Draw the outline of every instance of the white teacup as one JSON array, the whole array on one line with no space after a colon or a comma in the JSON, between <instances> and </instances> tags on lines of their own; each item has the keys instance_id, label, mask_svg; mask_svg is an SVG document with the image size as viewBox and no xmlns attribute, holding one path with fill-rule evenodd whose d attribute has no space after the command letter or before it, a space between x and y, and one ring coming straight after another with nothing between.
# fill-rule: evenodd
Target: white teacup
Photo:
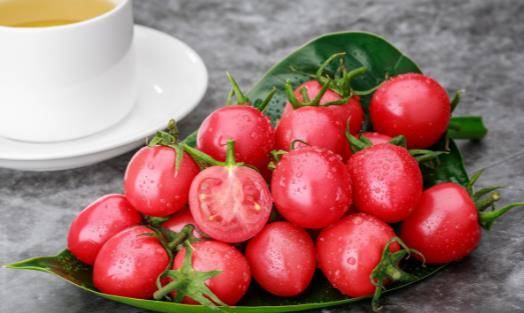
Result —
<instances>
[{"instance_id":1,"label":"white teacup","mask_svg":"<svg viewBox=\"0 0 524 313\"><path fill-rule=\"evenodd\" d=\"M136 85L134 59L132 48L133 28L132 0L110 0L116 3L112 10L94 18L77 23L50 27L24 28L0 26L0 136L23 141L48 142L68 140L86 136L110 127L126 116L133 107L136 96Z\"/></svg>"}]
</instances>

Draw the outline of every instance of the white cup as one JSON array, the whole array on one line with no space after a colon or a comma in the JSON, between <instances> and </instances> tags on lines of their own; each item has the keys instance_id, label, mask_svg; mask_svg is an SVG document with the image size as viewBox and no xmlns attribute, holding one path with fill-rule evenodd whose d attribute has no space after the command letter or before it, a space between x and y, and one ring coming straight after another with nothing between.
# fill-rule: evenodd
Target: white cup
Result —
<instances>
[{"instance_id":1,"label":"white cup","mask_svg":"<svg viewBox=\"0 0 524 313\"><path fill-rule=\"evenodd\" d=\"M44 142L68 140L86 136L108 128L124 118L131 110L136 99L136 83L134 57L132 49L133 27L132 0L111 0L116 4L112 10L94 18L77 23L50 27L24 28L0 26L0 136L23 141Z\"/></svg>"}]
</instances>

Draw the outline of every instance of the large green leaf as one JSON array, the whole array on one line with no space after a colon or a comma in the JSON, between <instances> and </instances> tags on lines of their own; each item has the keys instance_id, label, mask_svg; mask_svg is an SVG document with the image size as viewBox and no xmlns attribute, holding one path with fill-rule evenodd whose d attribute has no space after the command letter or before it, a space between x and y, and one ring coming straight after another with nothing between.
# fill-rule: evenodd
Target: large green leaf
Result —
<instances>
[{"instance_id":1,"label":"large green leaf","mask_svg":"<svg viewBox=\"0 0 524 313\"><path fill-rule=\"evenodd\" d=\"M279 118L285 101L283 86L288 79L296 86L309 78L309 74L313 74L321 63L333 53L346 52L346 63L352 68L363 66L368 68L367 73L355 80L353 86L356 90L367 90L382 82L386 77L408 72L420 72L418 66L389 43L382 38L373 34L358 32L347 32L324 35L308 43L291 54L268 71L249 93L252 100L262 99L275 86L278 92L268 106L267 114L275 121ZM144 309L161 312L212 312L209 308L197 305L188 305L166 302L135 299L108 295L97 292L93 287L91 279L91 268L82 264L66 250L56 256L31 259L9 265L10 268L42 271L54 274L85 290L105 298ZM285 312L306 310L352 303L365 298L347 298L336 291L321 275L317 274L306 293L298 297L285 299L273 296L261 290L254 284L246 296L238 306L224 309L233 312ZM463 184L467 181L467 174L464 169L461 156L454 143L449 141L450 153L442 157L437 167L423 167L425 182L429 186L441 181L456 181ZM412 263L405 269L419 278L411 283L390 286L386 293L424 279L435 273L443 267L428 266L424 267L417 263ZM195 134L191 134L185 141L190 144L194 144ZM435 147L442 148L446 145L444 140ZM366 107L369 99L364 97L363 102Z\"/></svg>"},{"instance_id":2,"label":"large green leaf","mask_svg":"<svg viewBox=\"0 0 524 313\"><path fill-rule=\"evenodd\" d=\"M57 276L78 287L102 297L140 308L158 312L173 313L180 313L184 312L191 313L215 312L217 311L201 305L190 305L161 301L145 300L116 296L100 293L94 289L91 278L92 269L76 259L67 249L55 256L34 258L5 266L14 269L43 271ZM357 302L366 298L356 298L350 299L342 295L332 288L322 275L317 274L308 291L300 297L289 299L278 298L263 291L254 285L246 296L238 306L222 309L228 312L246 313L255 312L290 312L307 310ZM410 272L415 273L421 280L433 274L442 268L430 266L426 267L415 266ZM410 285L412 283L393 286L387 292Z\"/></svg>"}]
</instances>

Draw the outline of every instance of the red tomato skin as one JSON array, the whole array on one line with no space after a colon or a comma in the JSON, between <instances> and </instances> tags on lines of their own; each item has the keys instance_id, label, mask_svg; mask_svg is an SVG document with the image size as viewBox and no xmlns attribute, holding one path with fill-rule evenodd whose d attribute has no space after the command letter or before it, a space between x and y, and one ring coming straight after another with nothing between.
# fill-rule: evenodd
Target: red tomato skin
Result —
<instances>
[{"instance_id":1,"label":"red tomato skin","mask_svg":"<svg viewBox=\"0 0 524 313\"><path fill-rule=\"evenodd\" d=\"M207 235L216 240L232 243L243 242L253 237L262 229L269 219L272 207L272 200L270 192L264 179L256 170L243 166L224 167L220 166L214 166L203 170L194 180L189 191L189 200L191 213L199 229Z\"/></svg>"},{"instance_id":2,"label":"red tomato skin","mask_svg":"<svg viewBox=\"0 0 524 313\"><path fill-rule=\"evenodd\" d=\"M417 205L422 194L423 188L422 174L416 161L405 148L386 143L373 146L360 151L353 155L348 162L348 167L352 182L354 204L359 211L372 215L388 223L398 222L405 219Z\"/></svg>"},{"instance_id":3,"label":"red tomato skin","mask_svg":"<svg viewBox=\"0 0 524 313\"><path fill-rule=\"evenodd\" d=\"M184 153L180 167L176 172L176 151L170 147L160 146L153 147L142 147L133 157L127 167L124 179L124 187L126 196L130 203L140 212L145 215L160 217L164 217L170 215L183 209L188 201L188 192L193 178L199 173L200 169L193 159Z\"/></svg>"},{"instance_id":4,"label":"red tomato skin","mask_svg":"<svg viewBox=\"0 0 524 313\"><path fill-rule=\"evenodd\" d=\"M221 300L229 305L234 305L244 296L248 289L251 281L251 273L249 265L245 257L234 247L225 243L209 240L211 241L200 241L192 244L194 249L192 257L192 265L194 270L205 272L215 270L221 271L220 274L210 279L206 282L206 286ZM178 269L182 266L184 257L186 252L184 247L175 257L173 269ZM190 304L198 304L194 300L186 297L182 302ZM173 297L176 294L172 293Z\"/></svg>"},{"instance_id":5,"label":"red tomato skin","mask_svg":"<svg viewBox=\"0 0 524 313\"><path fill-rule=\"evenodd\" d=\"M465 188L455 183L440 183L424 191L420 203L410 216L403 223L401 229L401 237L409 247L417 250L423 254L427 263L432 264L443 264L459 260L468 255L476 248L480 241L481 231L478 221L478 212L473 201Z\"/></svg>"},{"instance_id":6,"label":"red tomato skin","mask_svg":"<svg viewBox=\"0 0 524 313\"><path fill-rule=\"evenodd\" d=\"M316 269L315 250L313 241L307 232L297 226L287 222L275 222L266 226L259 234L250 240L246 248L245 254L251 269L254 278L265 290L275 295L283 297L288 297L295 296L303 292L309 285Z\"/></svg>"},{"instance_id":7,"label":"red tomato skin","mask_svg":"<svg viewBox=\"0 0 524 313\"><path fill-rule=\"evenodd\" d=\"M202 237L199 231L196 227L196 223L193 218L189 209L185 209L181 212L179 212L161 225L162 227L170 230L177 233L181 231L186 225L192 225L196 228L193 230L193 234L197 239Z\"/></svg>"},{"instance_id":8,"label":"red tomato skin","mask_svg":"<svg viewBox=\"0 0 524 313\"><path fill-rule=\"evenodd\" d=\"M249 105L230 105L218 109L212 113L204 120L199 129L197 137L197 148L220 161L225 161L226 157L226 143L229 138L235 141L235 157L238 162L244 162L254 166L262 171L267 169L267 165L270 160L269 154L274 146L274 131L270 122L269 118L257 109Z\"/></svg>"},{"instance_id":9,"label":"red tomato skin","mask_svg":"<svg viewBox=\"0 0 524 313\"><path fill-rule=\"evenodd\" d=\"M319 267L333 286L345 295L352 297L366 296L372 294L376 288L370 283L370 275L381 259L383 250L387 242L396 235L389 225L374 217L360 212L348 216L336 223L322 230L316 241L316 247ZM393 244L390 248L392 252L399 250L398 244Z\"/></svg>"},{"instance_id":10,"label":"red tomato skin","mask_svg":"<svg viewBox=\"0 0 524 313\"><path fill-rule=\"evenodd\" d=\"M140 215L131 205L123 195L115 194L111 194L102 197L89 205L79 213L70 226L67 238L68 244L68 249L81 261L89 265L93 264L99 251L107 240L121 231L129 227L140 224L142 219Z\"/></svg>"},{"instance_id":11,"label":"red tomato skin","mask_svg":"<svg viewBox=\"0 0 524 313\"><path fill-rule=\"evenodd\" d=\"M392 137L380 133L374 132L365 132L361 134L360 137L364 136L365 137L371 141L372 145L376 145L385 143L389 143L392 138Z\"/></svg>"},{"instance_id":12,"label":"red tomato skin","mask_svg":"<svg viewBox=\"0 0 524 313\"><path fill-rule=\"evenodd\" d=\"M407 140L408 148L428 148L437 142L447 129L451 115L450 100L444 88L436 81L422 74L410 73L396 76L383 83L373 95L370 105L370 117L376 131L391 136L404 135Z\"/></svg>"},{"instance_id":13,"label":"red tomato skin","mask_svg":"<svg viewBox=\"0 0 524 313\"><path fill-rule=\"evenodd\" d=\"M288 151L293 141L298 139L307 142L309 145L316 146L330 150L338 154L342 153L345 142L342 130L342 126L339 121L334 115L332 110L327 107L321 107L307 106L291 111L289 114L283 115L277 126L275 133L275 148ZM302 144L297 145L302 147Z\"/></svg>"},{"instance_id":14,"label":"red tomato skin","mask_svg":"<svg viewBox=\"0 0 524 313\"><path fill-rule=\"evenodd\" d=\"M349 208L352 202L352 191L350 177L341 157L328 150L310 146L293 150L284 155L277 165L273 173L271 184L272 195L278 212L286 219L292 223L305 228L322 228L340 219Z\"/></svg>"},{"instance_id":15,"label":"red tomato skin","mask_svg":"<svg viewBox=\"0 0 524 313\"><path fill-rule=\"evenodd\" d=\"M144 299L152 298L153 294L157 289L156 284L156 279L165 269L168 266L169 260L167 253L156 238L143 235L154 232L145 226L134 226L119 233L107 241L100 251L95 261L93 269L93 280L95 287L104 293L121 296Z\"/></svg>"}]
</instances>

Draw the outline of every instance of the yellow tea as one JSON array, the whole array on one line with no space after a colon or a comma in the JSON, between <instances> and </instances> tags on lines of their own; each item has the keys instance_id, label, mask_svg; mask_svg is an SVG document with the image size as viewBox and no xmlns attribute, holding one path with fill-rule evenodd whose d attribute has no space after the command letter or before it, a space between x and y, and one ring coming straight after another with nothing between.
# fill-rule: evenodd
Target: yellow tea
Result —
<instances>
[{"instance_id":1,"label":"yellow tea","mask_svg":"<svg viewBox=\"0 0 524 313\"><path fill-rule=\"evenodd\" d=\"M14 27L44 27L76 23L93 18L109 11L115 7L115 2L110 0L0 0L0 25Z\"/></svg>"}]
</instances>

